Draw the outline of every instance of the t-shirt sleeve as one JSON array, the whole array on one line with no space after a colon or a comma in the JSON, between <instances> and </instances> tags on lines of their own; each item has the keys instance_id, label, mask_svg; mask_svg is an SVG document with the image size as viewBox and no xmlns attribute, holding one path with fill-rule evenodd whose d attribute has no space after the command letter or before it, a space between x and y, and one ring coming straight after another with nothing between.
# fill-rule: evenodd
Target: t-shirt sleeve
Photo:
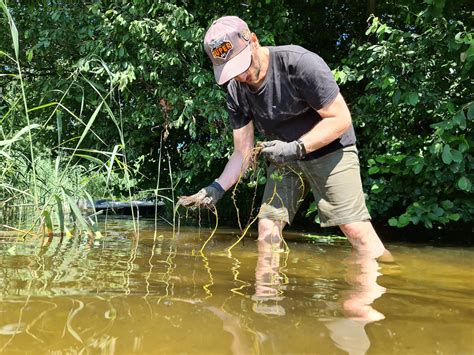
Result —
<instances>
[{"instance_id":1,"label":"t-shirt sleeve","mask_svg":"<svg viewBox=\"0 0 474 355\"><path fill-rule=\"evenodd\" d=\"M245 114L243 108L242 110L243 104L238 102L239 101L236 89L230 82L227 88L227 95L226 104L230 122L232 129L238 129L248 124L251 120L248 114Z\"/></svg>"},{"instance_id":2,"label":"t-shirt sleeve","mask_svg":"<svg viewBox=\"0 0 474 355\"><path fill-rule=\"evenodd\" d=\"M301 56L299 60L296 64L292 81L299 92L302 98L306 100L310 106L316 110L320 110L329 104L335 99L339 92L339 88L330 69L323 59L316 54L311 52L307 52Z\"/></svg>"}]
</instances>

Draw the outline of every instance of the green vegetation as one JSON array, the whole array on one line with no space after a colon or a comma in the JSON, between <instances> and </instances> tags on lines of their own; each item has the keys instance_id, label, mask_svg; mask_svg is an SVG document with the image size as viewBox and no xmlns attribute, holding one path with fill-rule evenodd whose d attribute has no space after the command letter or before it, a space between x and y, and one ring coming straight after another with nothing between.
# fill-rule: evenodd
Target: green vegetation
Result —
<instances>
[{"instance_id":1,"label":"green vegetation","mask_svg":"<svg viewBox=\"0 0 474 355\"><path fill-rule=\"evenodd\" d=\"M367 162L369 167L365 181L370 192L369 199L371 209L376 215L385 217L396 215L387 221L393 226L403 227L411 223L416 224L421 223L430 228L435 224L444 225L454 221L471 221L474 210L474 206L471 193L473 164L472 150L473 138L471 125L474 118L474 105L472 94L472 70L474 62L474 43L467 23L438 16L442 11L441 2L430 1L431 5L415 16L406 8L400 15L406 15L403 28L388 20L384 22L378 18L371 18L371 23L366 33L371 41L362 43L354 42L347 58L342 60L342 65L336 75L341 83L354 88L350 92L358 94L351 96L354 117L358 130L363 162Z\"/></svg>"},{"instance_id":2,"label":"green vegetation","mask_svg":"<svg viewBox=\"0 0 474 355\"><path fill-rule=\"evenodd\" d=\"M287 0L235 2L175 1L16 2L1 0L2 14L0 18L0 207L5 215L28 205L37 217L33 224L56 225L67 228L64 215L69 211L78 228L94 234L94 219L83 219L76 207L77 199L155 197L173 201L177 195L193 192L210 181L220 172L232 148L230 127L225 112L225 92L215 84L209 61L202 48L203 33L213 19L225 14L235 14L247 20L264 45L297 43L320 54L331 66L353 113L369 205L375 218L398 227L417 224L432 228L472 222L474 208L472 200L472 123L474 112L471 81L474 52L472 37L472 19L467 0L449 4L443 0L384 2L348 2L314 0L295 3ZM239 210L243 215L250 208L256 182L239 187ZM223 202L219 207L220 219L235 220L234 204ZM173 186L169 191L160 186Z\"/></svg>"}]
</instances>

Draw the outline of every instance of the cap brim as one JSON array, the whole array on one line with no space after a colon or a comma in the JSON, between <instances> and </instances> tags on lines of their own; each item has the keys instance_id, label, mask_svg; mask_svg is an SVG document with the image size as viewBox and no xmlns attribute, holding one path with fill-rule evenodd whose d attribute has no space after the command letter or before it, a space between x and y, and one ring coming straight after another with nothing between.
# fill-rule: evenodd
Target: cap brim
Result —
<instances>
[{"instance_id":1,"label":"cap brim","mask_svg":"<svg viewBox=\"0 0 474 355\"><path fill-rule=\"evenodd\" d=\"M236 76L246 71L250 67L251 61L251 48L250 44L245 48L238 54L223 65L213 66L214 70L215 78L218 84L221 85L225 83Z\"/></svg>"}]
</instances>

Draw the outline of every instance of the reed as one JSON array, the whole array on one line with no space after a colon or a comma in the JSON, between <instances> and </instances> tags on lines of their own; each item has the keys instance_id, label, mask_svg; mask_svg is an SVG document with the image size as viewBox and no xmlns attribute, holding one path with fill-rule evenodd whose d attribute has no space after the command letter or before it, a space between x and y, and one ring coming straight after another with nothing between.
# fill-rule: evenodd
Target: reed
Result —
<instances>
[{"instance_id":1,"label":"reed","mask_svg":"<svg viewBox=\"0 0 474 355\"><path fill-rule=\"evenodd\" d=\"M4 0L0 0L2 15L7 19L12 41L13 55L1 51L0 55L9 61L8 68L15 68L16 73L0 74L2 79L14 78L18 83L18 87L12 82L13 90L22 93L18 97L13 94L7 111L0 119L0 207L5 211L10 211L19 216L16 221L0 221L0 226L12 230L23 231L22 236L43 234L46 238L45 243L55 234L63 235L85 234L92 238L101 236L98 226L97 211L85 216L77 203L81 198L93 204L94 198L114 198L112 191L115 186L124 185L132 212L133 228L136 235L139 230L138 219L132 206L135 194L132 190L134 172L131 168L127 153L128 149L124 134L124 122L119 90L113 86L104 93L97 89L97 85L92 82L78 70L70 75L67 87L58 99L30 108L27 99L28 83L23 80L22 69L20 62L20 47L18 30ZM91 136L104 146L108 146L94 129L97 118L104 116L111 121L117 133L119 141L112 149L101 149L85 147L86 138ZM160 187L161 151L158 169L158 176L155 199L163 198L173 204L173 228L176 222L176 210L174 202L174 189L170 162L168 162L171 182L171 198L159 193ZM47 145L38 138L53 122L56 116L57 144L53 147ZM63 103L71 96L71 88L80 88L82 95L81 103L78 114ZM74 127L83 127L77 136L64 140L63 135L64 118L74 122ZM97 98L97 103L88 117L84 118L85 90L92 91ZM42 122L30 115L46 112L47 118ZM103 61L95 59L110 76L114 75ZM111 180L118 179L118 183Z\"/></svg>"}]
</instances>

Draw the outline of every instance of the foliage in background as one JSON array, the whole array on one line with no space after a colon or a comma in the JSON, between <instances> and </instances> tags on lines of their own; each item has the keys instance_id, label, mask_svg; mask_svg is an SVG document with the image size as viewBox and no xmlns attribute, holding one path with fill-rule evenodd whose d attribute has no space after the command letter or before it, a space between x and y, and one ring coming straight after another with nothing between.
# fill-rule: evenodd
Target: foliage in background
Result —
<instances>
[{"instance_id":1,"label":"foliage in background","mask_svg":"<svg viewBox=\"0 0 474 355\"><path fill-rule=\"evenodd\" d=\"M0 103L1 141L10 139L20 132L24 133L8 148L11 159L1 160L3 184L31 193L31 187L17 173L30 174L35 166L54 166L58 156L65 165L70 157L73 169L67 169L66 174L83 173L82 188L94 198L132 196L156 189L159 152L172 164L161 163L162 177L161 186L170 186L169 174L171 169L177 195L194 192L219 174L232 148L231 133L225 110L225 91L215 84L210 63L202 48L202 38L211 21L223 15L234 14L246 19L264 45L297 43L322 55L334 69L344 94L351 105L358 135L362 163L370 165L370 174L363 175L366 186L374 185L368 196L372 214L401 227L408 223L439 224L472 220L472 207L469 202L472 178L472 134L468 123L472 113L466 105L470 102L469 75L472 58L472 28L467 1L446 4L441 0L400 1L398 7L387 1L366 1L311 0L302 2L280 0L235 2L231 1L110 1L89 2L49 1L24 2L8 1L8 8L19 30L18 64L23 70L24 83L20 86L17 68L8 56L12 54L11 36L5 16L0 19ZM253 189L241 187L239 198L241 212L246 210ZM220 203L220 216L229 219L236 215L231 203ZM30 107L42 107L29 113L30 123L25 122L25 111L22 107L22 86ZM14 192L3 189L0 198L4 202ZM80 138L83 151L73 152ZM367 19L373 11L377 16L367 26ZM165 140L160 152L160 136ZM94 114L92 125L84 132ZM27 157L39 156L37 161Z\"/></svg>"},{"instance_id":2,"label":"foliage in background","mask_svg":"<svg viewBox=\"0 0 474 355\"><path fill-rule=\"evenodd\" d=\"M405 16L404 26L374 16L367 31L368 41L353 44L351 51L335 74L340 83L351 88L354 94L350 98L360 144L362 160L369 165L363 180L369 190L368 202L374 216L389 218L389 225L403 227L410 223L423 225L430 228L435 224L439 226L458 221L472 222L474 207L472 196L473 168L474 162L472 152L473 138L472 125L474 118L472 71L474 60L474 48L472 28L469 23L470 11L457 11L443 16L444 1L429 1L426 7L416 12L414 8L400 7L400 15Z\"/></svg>"}]
</instances>

